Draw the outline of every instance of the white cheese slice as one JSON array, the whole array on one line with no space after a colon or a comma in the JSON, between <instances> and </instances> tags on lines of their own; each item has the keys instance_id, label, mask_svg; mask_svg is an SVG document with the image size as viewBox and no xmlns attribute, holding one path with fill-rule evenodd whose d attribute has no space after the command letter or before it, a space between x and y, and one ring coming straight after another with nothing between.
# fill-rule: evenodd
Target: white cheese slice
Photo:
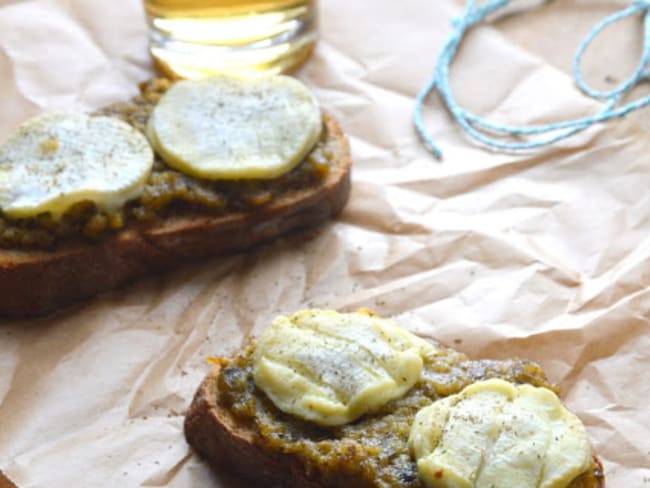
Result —
<instances>
[{"instance_id":1,"label":"white cheese slice","mask_svg":"<svg viewBox=\"0 0 650 488\"><path fill-rule=\"evenodd\" d=\"M25 218L48 212L57 218L73 204L88 200L93 202L101 209L114 210L140 194L153 165L153 152L144 135L126 123L114 118L64 113L46 113L30 119L21 125L0 148L0 207L5 214L14 218Z\"/></svg>"},{"instance_id":2,"label":"white cheese slice","mask_svg":"<svg viewBox=\"0 0 650 488\"><path fill-rule=\"evenodd\" d=\"M290 170L303 160L317 142L322 129L322 121L319 107L314 97L304 84L294 78L281 75L252 80L222 75L197 80L178 81L161 98L148 121L147 134L155 150L169 166L195 177L209 179L231 179L274 178Z\"/></svg>"},{"instance_id":3,"label":"white cheese slice","mask_svg":"<svg viewBox=\"0 0 650 488\"><path fill-rule=\"evenodd\" d=\"M471 384L459 393L435 402L419 411L412 426L409 442L416 459L420 477L428 488L566 488L574 478L587 470L591 461L591 449L585 428L578 418L564 407L556 395L549 390L528 385L516 385L497 379Z\"/></svg>"},{"instance_id":4,"label":"white cheese slice","mask_svg":"<svg viewBox=\"0 0 650 488\"><path fill-rule=\"evenodd\" d=\"M381 407L389 401L404 395L419 378L423 363L423 357L438 351L434 346L400 328L392 322L367 313L341 313L319 310L306 310L289 317L279 316L260 337L253 357L254 365L253 375L257 385L281 411L321 425L342 425Z\"/></svg>"}]
</instances>

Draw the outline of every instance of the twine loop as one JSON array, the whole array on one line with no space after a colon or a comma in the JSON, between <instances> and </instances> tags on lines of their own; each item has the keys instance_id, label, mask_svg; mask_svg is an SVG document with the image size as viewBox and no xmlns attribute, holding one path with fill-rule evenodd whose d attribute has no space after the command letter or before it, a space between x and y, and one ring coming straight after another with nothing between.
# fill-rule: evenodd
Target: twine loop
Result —
<instances>
[{"instance_id":1,"label":"twine loop","mask_svg":"<svg viewBox=\"0 0 650 488\"><path fill-rule=\"evenodd\" d=\"M487 147L497 150L518 151L547 146L576 134L596 124L623 117L633 111L650 105L650 95L621 105L620 100L632 89L640 83L650 78L650 73L646 68L650 60L650 0L636 0L629 6L607 17L595 25L579 46L574 57L573 76L576 84L583 93L597 100L604 102L601 110L594 115L556 123L519 127L492 123L460 106L454 97L449 81L450 66L467 31L485 20L487 16L510 4L513 0L490 0L478 6L476 0L468 0L461 15L452 19L452 30L439 53L433 76L416 97L413 119L415 127L424 144L438 160L442 158L442 151L425 128L422 117L423 103L435 89L454 119L471 138ZM638 14L644 14L643 50L638 64L633 74L612 90L602 91L594 89L584 80L581 69L582 57L593 41L607 27L626 18ZM526 137L530 139L515 142L504 139L506 137Z\"/></svg>"}]
</instances>

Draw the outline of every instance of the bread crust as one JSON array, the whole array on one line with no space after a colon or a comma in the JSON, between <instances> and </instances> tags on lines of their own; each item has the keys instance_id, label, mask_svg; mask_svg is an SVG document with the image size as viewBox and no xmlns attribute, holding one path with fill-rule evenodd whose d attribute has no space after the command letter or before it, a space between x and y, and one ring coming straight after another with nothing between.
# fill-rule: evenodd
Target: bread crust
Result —
<instances>
[{"instance_id":1,"label":"bread crust","mask_svg":"<svg viewBox=\"0 0 650 488\"><path fill-rule=\"evenodd\" d=\"M221 365L215 365L207 375L197 390L185 419L184 429L187 442L214 468L226 470L240 476L250 482L250 486L264 486L270 488L346 488L350 486L361 486L358 480L342 480L334 486L330 484L326 485L317 478L317 473L307 473L304 466L295 454L264 450L256 440L256 434L254 430L234 417L230 411L219 404L218 378L221 369ZM605 488L605 480L603 476L596 484L573 483L569 488ZM594 452L593 459L602 473L602 464Z\"/></svg>"},{"instance_id":2,"label":"bread crust","mask_svg":"<svg viewBox=\"0 0 650 488\"><path fill-rule=\"evenodd\" d=\"M316 225L340 213L349 197L351 164L349 145L336 120L332 116L324 115L328 138L328 147L332 149L334 163L324 180L318 186L289 191L269 204L249 211L234 212L224 215L193 218L172 218L150 228L129 228L102 242L67 245L53 251L15 250L0 250L0 316L11 318L28 318L40 316L59 310L75 302L119 287L146 275L168 270L195 259L236 253L279 236Z\"/></svg>"},{"instance_id":3,"label":"bread crust","mask_svg":"<svg viewBox=\"0 0 650 488\"><path fill-rule=\"evenodd\" d=\"M185 433L188 443L213 466L224 468L254 483L250 486L264 486L268 488L324 488L325 485L307 475L303 465L296 455L274 451L266 451L255 442L255 432L236 420L228 410L218 404L218 378L221 367L217 365L208 374L198 389L185 419Z\"/></svg>"}]
</instances>

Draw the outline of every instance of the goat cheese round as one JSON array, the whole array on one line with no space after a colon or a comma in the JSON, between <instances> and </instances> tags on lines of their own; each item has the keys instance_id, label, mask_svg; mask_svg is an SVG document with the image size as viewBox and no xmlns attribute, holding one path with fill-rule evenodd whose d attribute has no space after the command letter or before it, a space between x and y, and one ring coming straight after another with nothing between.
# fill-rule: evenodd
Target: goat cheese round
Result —
<instances>
[{"instance_id":1,"label":"goat cheese round","mask_svg":"<svg viewBox=\"0 0 650 488\"><path fill-rule=\"evenodd\" d=\"M219 75L198 80L177 81L161 98L148 121L147 134L156 151L169 166L195 177L209 179L236 179L273 178L289 171L304 159L316 143L322 131L322 120L319 107L314 97L304 84L292 77L280 75L257 79L248 79L232 76Z\"/></svg>"},{"instance_id":2,"label":"goat cheese round","mask_svg":"<svg viewBox=\"0 0 650 488\"><path fill-rule=\"evenodd\" d=\"M127 201L140 195L153 164L153 152L145 136L126 123L114 118L67 113L44 113L23 123L0 148L0 209L11 218L26 218L49 212L56 218L77 202L92 201L101 209L117 209Z\"/></svg>"}]
</instances>

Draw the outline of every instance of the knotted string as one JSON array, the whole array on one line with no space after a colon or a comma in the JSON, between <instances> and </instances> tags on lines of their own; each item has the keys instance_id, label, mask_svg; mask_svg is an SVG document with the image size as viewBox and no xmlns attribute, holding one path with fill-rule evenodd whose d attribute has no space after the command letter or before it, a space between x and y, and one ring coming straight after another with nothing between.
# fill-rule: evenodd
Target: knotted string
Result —
<instances>
[{"instance_id":1,"label":"knotted string","mask_svg":"<svg viewBox=\"0 0 650 488\"><path fill-rule=\"evenodd\" d=\"M617 12L598 23L581 43L575 55L573 66L573 76L578 87L587 95L595 99L604 101L602 109L594 115L556 123L522 127L494 124L462 108L457 102L450 87L449 76L450 66L467 31L476 25L484 21L486 17L511 3L513 0L491 0L477 7L476 0L468 0L461 16L452 20L453 30L445 42L439 55L433 76L417 96L413 116L415 127L425 145L437 159L442 159L442 152L425 128L422 117L422 108L425 101L435 88L452 116L460 126L471 138L488 147L499 150L512 151L527 150L550 145L584 130L595 124L626 116L630 112L650 105L650 95L619 106L619 102L631 89L644 80L650 77L646 67L650 59L650 0L637 0L630 6ZM639 64L632 75L611 91L598 91L589 86L582 77L581 64L583 55L594 39L608 26L637 13L644 13L643 50ZM535 139L513 142L499 137L539 136Z\"/></svg>"}]
</instances>

